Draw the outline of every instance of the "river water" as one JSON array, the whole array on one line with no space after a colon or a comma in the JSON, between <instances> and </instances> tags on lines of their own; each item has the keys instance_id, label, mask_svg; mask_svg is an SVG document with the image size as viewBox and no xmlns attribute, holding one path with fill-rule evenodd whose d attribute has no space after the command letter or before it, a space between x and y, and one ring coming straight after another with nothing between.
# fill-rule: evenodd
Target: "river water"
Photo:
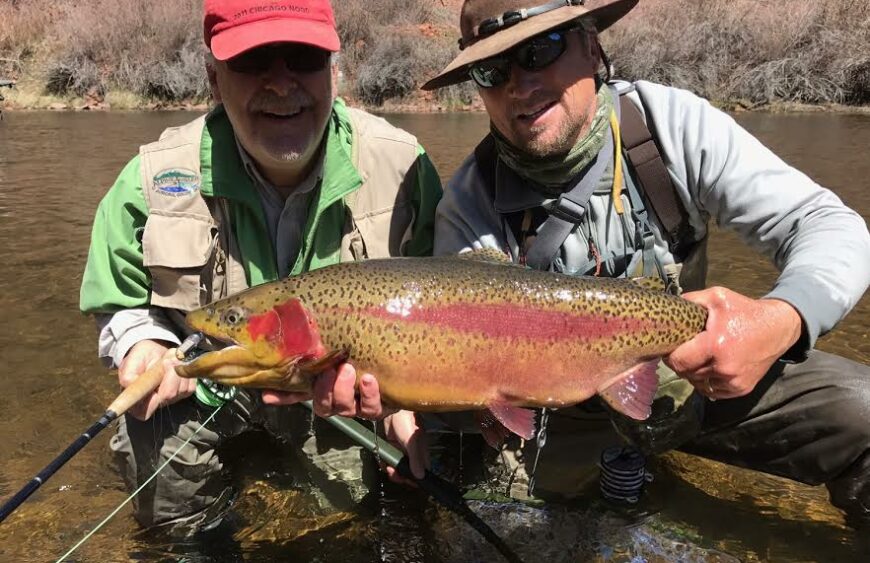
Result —
<instances>
[{"instance_id":1,"label":"river water","mask_svg":"<svg viewBox=\"0 0 870 563\"><path fill-rule=\"evenodd\" d=\"M155 139L163 128L187 122L196 114L183 112L99 113L5 112L0 127L0 358L0 499L5 499L46 464L101 414L117 391L116 377L100 366L95 355L96 333L90 320L78 314L77 301L93 215L99 199L140 143ZM425 540L418 501L397 493L387 500L390 524L364 510L324 519L314 518L304 495L284 487L279 464L272 462L268 453L249 457L247 486L240 510L246 513L232 549L191 547L141 535L126 508L72 557L76 561L157 560L349 560L430 561L439 560ZM659 530L685 539L686 543L716 550L701 559L720 561L730 556L752 561L842 561L854 557L840 514L827 504L825 488L805 486L680 455L668 455L655 462L659 478L650 486ZM126 497L107 455L108 431L74 459L0 528L0 561L44 561L58 558ZM870 115L744 113L735 117L786 160L833 190L866 219L870 213L870 158ZM405 114L386 117L417 135L446 180L488 128L483 114ZM763 295L775 277L775 270L729 233L717 233L711 242L710 281L755 296ZM870 363L870 298L865 297L846 320L819 343L819 348ZM631 560L631 550L598 549L596 560Z\"/></svg>"}]
</instances>

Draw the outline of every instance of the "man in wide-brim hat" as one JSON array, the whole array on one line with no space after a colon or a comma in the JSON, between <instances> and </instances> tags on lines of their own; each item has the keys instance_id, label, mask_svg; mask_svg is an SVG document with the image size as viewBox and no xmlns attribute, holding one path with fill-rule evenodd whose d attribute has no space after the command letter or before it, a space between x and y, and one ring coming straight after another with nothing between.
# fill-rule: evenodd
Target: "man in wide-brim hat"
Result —
<instances>
[{"instance_id":1,"label":"man in wide-brim hat","mask_svg":"<svg viewBox=\"0 0 870 563\"><path fill-rule=\"evenodd\" d=\"M677 447L705 456L810 483L827 483L834 504L844 509L853 525L867 525L870 514L870 368L811 348L818 337L831 329L859 300L870 282L870 240L864 220L829 191L783 162L725 114L689 92L647 82L611 82L597 34L631 11L638 0L587 3L580 0L466 0L462 8L460 54L423 88L429 90L473 79L491 120L491 131L450 180L437 211L435 253L446 254L486 247L508 250L516 263L567 274L616 277L655 276L709 310L707 329L666 357L659 370L660 391L651 418L639 425L613 414L621 433L651 452ZM725 288L705 289L705 242L711 217L772 259L782 273L768 294L755 300ZM536 492L575 493L579 479L566 469L596 440L583 422L603 410L590 403L550 413L545 453L540 458ZM522 469L532 474L536 454L531 444ZM592 338L592 343L606 350L610 343ZM522 479L510 471L514 485ZM518 494L507 485L503 493Z\"/></svg>"}]
</instances>

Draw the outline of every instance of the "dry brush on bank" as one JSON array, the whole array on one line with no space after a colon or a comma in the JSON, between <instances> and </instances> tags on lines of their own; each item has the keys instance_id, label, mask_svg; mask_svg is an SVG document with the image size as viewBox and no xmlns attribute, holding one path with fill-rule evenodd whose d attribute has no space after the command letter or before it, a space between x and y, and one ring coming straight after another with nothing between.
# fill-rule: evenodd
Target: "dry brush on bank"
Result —
<instances>
[{"instance_id":1,"label":"dry brush on bank","mask_svg":"<svg viewBox=\"0 0 870 563\"><path fill-rule=\"evenodd\" d=\"M743 101L751 105L782 101L870 104L870 3L863 0L643 0L635 11L602 37L620 77L653 80L682 87L721 102ZM26 76L53 95L101 98L113 90L133 93L145 99L177 102L203 100L207 95L200 24L202 0L0 0L0 75L15 78ZM334 0L343 48L344 93L369 105L417 97L424 103L469 103L475 96L469 83L422 97L417 86L444 66L456 53L458 2L437 0Z\"/></svg>"},{"instance_id":2,"label":"dry brush on bank","mask_svg":"<svg viewBox=\"0 0 870 563\"><path fill-rule=\"evenodd\" d=\"M101 97L112 88L132 92L145 98L171 100L203 98L208 90L203 70L204 53L201 47L200 30L194 23L200 18L201 0L159 0L148 2L137 0L13 0L0 9L0 58L15 59L14 66L0 67L1 71L38 78L48 94Z\"/></svg>"},{"instance_id":3,"label":"dry brush on bank","mask_svg":"<svg viewBox=\"0 0 870 563\"><path fill-rule=\"evenodd\" d=\"M446 9L439 0L340 0L333 3L343 47L343 72L348 76L353 96L368 104L379 106L389 99L401 99L417 92L420 84L446 66L455 55L458 35L454 30L456 14ZM436 93L443 100L470 103L475 91L468 87L459 87Z\"/></svg>"},{"instance_id":4,"label":"dry brush on bank","mask_svg":"<svg viewBox=\"0 0 870 563\"><path fill-rule=\"evenodd\" d=\"M870 104L870 3L864 0L693 0L641 0L640 5L621 23L601 38L614 60L617 75L628 78L652 80L684 88L717 101L744 101L754 105L781 101L811 103Z\"/></svg>"}]
</instances>

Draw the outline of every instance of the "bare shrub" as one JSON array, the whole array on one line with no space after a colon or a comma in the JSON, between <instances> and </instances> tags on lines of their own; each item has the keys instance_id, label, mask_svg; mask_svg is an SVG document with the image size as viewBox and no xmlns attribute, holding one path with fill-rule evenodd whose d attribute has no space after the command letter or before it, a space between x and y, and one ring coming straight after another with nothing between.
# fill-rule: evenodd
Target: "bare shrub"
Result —
<instances>
[{"instance_id":1,"label":"bare shrub","mask_svg":"<svg viewBox=\"0 0 870 563\"><path fill-rule=\"evenodd\" d=\"M617 74L625 78L653 80L688 89L706 97L719 100L743 99L757 104L777 101L858 103L869 98L867 69L870 65L870 4L863 0L820 0L816 2L797 0L764 1L754 0L645 0L625 20L603 35L602 40L615 63Z\"/></svg>"},{"instance_id":2,"label":"bare shrub","mask_svg":"<svg viewBox=\"0 0 870 563\"><path fill-rule=\"evenodd\" d=\"M198 41L191 38L167 60L155 61L149 66L141 67L137 70L134 66L128 66L126 83L132 85L132 90L147 97L165 100L201 99L209 94L209 86L206 75L203 71L205 67L205 51L201 46Z\"/></svg>"},{"instance_id":3,"label":"bare shrub","mask_svg":"<svg viewBox=\"0 0 870 563\"><path fill-rule=\"evenodd\" d=\"M47 0L6 0L0 2L0 75L17 77L23 70L26 63L39 49L47 34L57 10Z\"/></svg>"},{"instance_id":4,"label":"bare shrub","mask_svg":"<svg viewBox=\"0 0 870 563\"><path fill-rule=\"evenodd\" d=\"M685 88L712 99L722 101L745 100L755 105L776 101L870 103L870 1L857 0L644 0L621 22L601 37L620 77L652 80ZM119 89L167 101L203 97L208 93L202 62L201 0L0 0L0 76L17 78L27 69L45 68L45 84L50 93L82 95ZM438 0L332 0L344 49L340 62L347 83L367 101L405 96L443 67L456 52L456 17ZM473 100L474 85L464 84L439 91L436 96L442 101Z\"/></svg>"},{"instance_id":5,"label":"bare shrub","mask_svg":"<svg viewBox=\"0 0 870 563\"><path fill-rule=\"evenodd\" d=\"M434 0L379 0L375 2L363 0L343 0L333 4L336 10L336 17L343 46L342 70L355 85L354 94L365 103L380 105L387 99L404 97L416 89L420 83L445 66L453 56L452 39L430 33L439 26L446 26L450 19L450 13ZM428 37L423 30L430 32Z\"/></svg>"},{"instance_id":6,"label":"bare shrub","mask_svg":"<svg viewBox=\"0 0 870 563\"><path fill-rule=\"evenodd\" d=\"M48 68L45 87L48 93L58 95L72 94L80 96L90 95L103 96L106 90L98 67L91 59L80 57L74 57L67 60L54 63Z\"/></svg>"},{"instance_id":7,"label":"bare shrub","mask_svg":"<svg viewBox=\"0 0 870 563\"><path fill-rule=\"evenodd\" d=\"M150 97L172 100L203 96L207 90L203 62L203 49L198 25L201 20L201 0L154 0L150 2L135 0L94 0L61 5L61 15L52 33L55 57L62 62L51 67L47 81L53 90L62 93L62 85L67 84L66 92L79 93L84 84L103 92L114 87ZM70 72L86 74L64 80L64 76ZM93 85L94 75L99 84Z\"/></svg>"},{"instance_id":8,"label":"bare shrub","mask_svg":"<svg viewBox=\"0 0 870 563\"><path fill-rule=\"evenodd\" d=\"M414 89L416 82L415 77L419 72L420 61L418 57L425 53L426 45L414 37L401 35L389 37L378 43L371 53L359 67L356 78L356 94L359 99L375 105L381 105L386 99L403 97Z\"/></svg>"},{"instance_id":9,"label":"bare shrub","mask_svg":"<svg viewBox=\"0 0 870 563\"><path fill-rule=\"evenodd\" d=\"M335 4L336 21L342 46L341 66L346 75L355 76L359 65L365 59L374 40L376 24L368 7L369 2L362 0L344 0Z\"/></svg>"}]
</instances>

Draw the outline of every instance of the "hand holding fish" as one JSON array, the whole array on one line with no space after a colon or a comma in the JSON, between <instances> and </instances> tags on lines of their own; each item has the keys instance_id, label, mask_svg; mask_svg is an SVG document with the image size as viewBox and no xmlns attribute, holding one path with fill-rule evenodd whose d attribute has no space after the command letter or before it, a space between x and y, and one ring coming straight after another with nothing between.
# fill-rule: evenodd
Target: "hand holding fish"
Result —
<instances>
[{"instance_id":1,"label":"hand holding fish","mask_svg":"<svg viewBox=\"0 0 870 563\"><path fill-rule=\"evenodd\" d=\"M275 405L289 405L308 400L312 400L316 414L323 417L337 415L349 417L358 417L373 420L379 420L397 411L383 406L377 380L372 374L363 374L360 378L358 389L356 383L356 370L352 364L344 362L335 369L331 369L318 376L314 382L312 393L300 392L286 392L271 390L263 390L262 394L264 403Z\"/></svg>"},{"instance_id":2,"label":"hand holding fish","mask_svg":"<svg viewBox=\"0 0 870 563\"><path fill-rule=\"evenodd\" d=\"M171 345L152 340L144 340L135 344L129 351L121 363L118 374L120 386L126 388L151 366L158 361L164 361L164 372L163 379L157 389L145 396L142 400L127 411L138 420L148 420L158 408L172 404L193 394L196 388L196 379L187 379L179 377L174 368L180 362L162 359Z\"/></svg>"},{"instance_id":3,"label":"hand holding fish","mask_svg":"<svg viewBox=\"0 0 870 563\"><path fill-rule=\"evenodd\" d=\"M405 452L410 463L411 471L417 479L422 479L430 465L428 443L425 431L418 425L415 413L407 410L401 410L384 418L385 433L388 440ZM400 476L396 469L392 467L386 467L385 470L389 478L396 483L413 485L415 483Z\"/></svg>"},{"instance_id":4,"label":"hand holding fish","mask_svg":"<svg viewBox=\"0 0 870 563\"><path fill-rule=\"evenodd\" d=\"M750 393L776 360L799 340L802 328L802 318L789 303L776 299L752 299L723 287L714 287L702 291L686 293L683 297L707 308L708 314L705 330L664 357L665 364L694 384L700 393L712 399L724 399L741 397Z\"/></svg>"}]
</instances>

